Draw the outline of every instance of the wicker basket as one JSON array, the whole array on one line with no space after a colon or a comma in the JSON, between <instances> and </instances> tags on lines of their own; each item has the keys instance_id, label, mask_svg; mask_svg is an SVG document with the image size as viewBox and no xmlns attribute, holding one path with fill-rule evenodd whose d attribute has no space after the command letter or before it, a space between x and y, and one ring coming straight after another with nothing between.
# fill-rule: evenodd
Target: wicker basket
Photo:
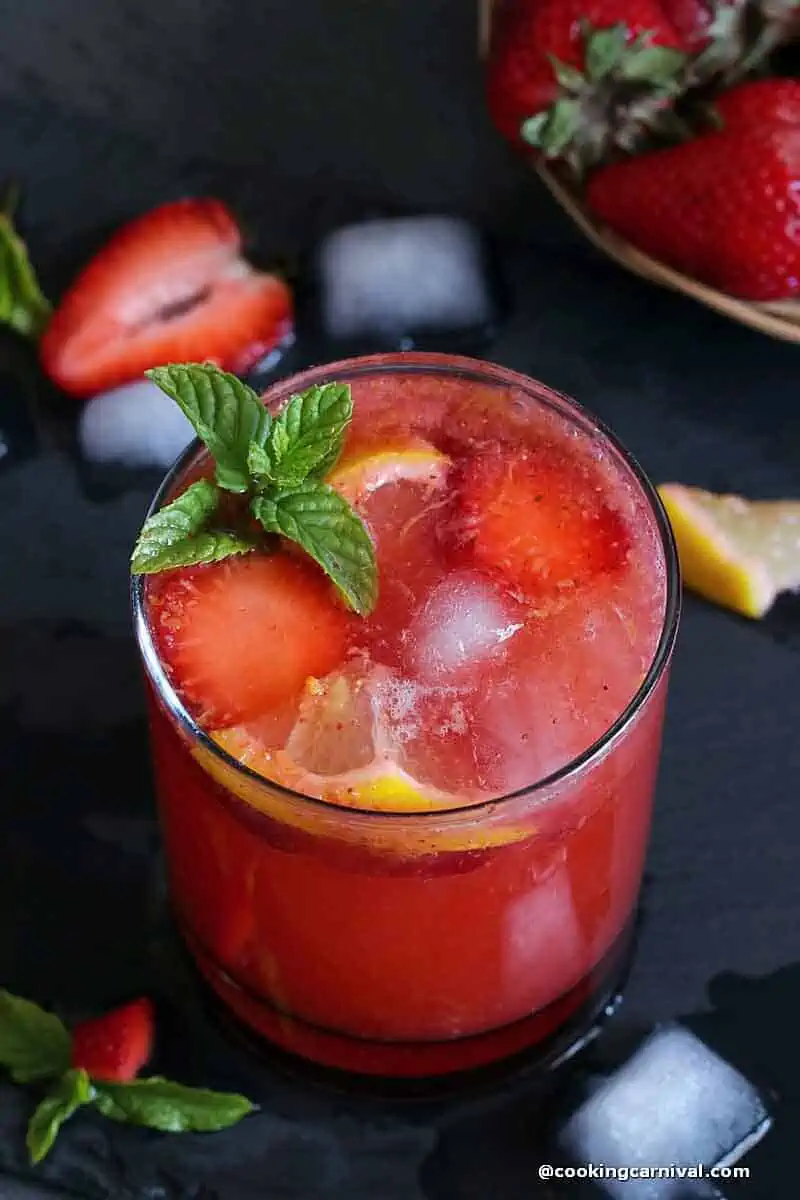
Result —
<instances>
[{"instance_id":1,"label":"wicker basket","mask_svg":"<svg viewBox=\"0 0 800 1200\"><path fill-rule=\"evenodd\" d=\"M782 340L800 343L800 300L786 300L756 303L734 298L684 275L643 253L599 222L584 206L579 195L559 178L545 165L538 163L534 169L555 199L589 240L602 252L628 270L650 282L681 292L698 302L748 327ZM496 0L479 0L479 46L482 57L486 52L490 39L492 12Z\"/></svg>"}]
</instances>

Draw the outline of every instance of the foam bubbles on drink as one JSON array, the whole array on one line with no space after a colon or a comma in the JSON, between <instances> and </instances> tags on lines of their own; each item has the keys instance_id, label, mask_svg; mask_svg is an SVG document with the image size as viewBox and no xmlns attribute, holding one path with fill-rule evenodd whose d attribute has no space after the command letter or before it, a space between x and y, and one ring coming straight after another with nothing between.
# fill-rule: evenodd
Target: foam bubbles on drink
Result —
<instances>
[{"instance_id":1,"label":"foam bubbles on drink","mask_svg":"<svg viewBox=\"0 0 800 1200\"><path fill-rule=\"evenodd\" d=\"M174 401L153 383L145 378L95 396L83 408L79 424L79 441L85 458L98 463L119 463L129 467L169 467L195 436L191 425Z\"/></svg>"},{"instance_id":2,"label":"foam bubbles on drink","mask_svg":"<svg viewBox=\"0 0 800 1200\"><path fill-rule=\"evenodd\" d=\"M475 678L476 671L489 661L500 662L506 657L511 640L524 626L524 610L510 598L502 595L496 585L475 571L452 573L436 586L404 635L405 659L411 675L424 682L453 684Z\"/></svg>"},{"instance_id":3,"label":"foam bubbles on drink","mask_svg":"<svg viewBox=\"0 0 800 1200\"><path fill-rule=\"evenodd\" d=\"M758 1090L739 1071L688 1030L676 1024L656 1031L617 1072L598 1086L564 1126L558 1141L573 1161L632 1167L674 1164L686 1168L728 1166L740 1160L769 1130L770 1118ZM597 1185L615 1200L674 1200L710 1194L696 1180L665 1178L644 1180L604 1180Z\"/></svg>"}]
</instances>

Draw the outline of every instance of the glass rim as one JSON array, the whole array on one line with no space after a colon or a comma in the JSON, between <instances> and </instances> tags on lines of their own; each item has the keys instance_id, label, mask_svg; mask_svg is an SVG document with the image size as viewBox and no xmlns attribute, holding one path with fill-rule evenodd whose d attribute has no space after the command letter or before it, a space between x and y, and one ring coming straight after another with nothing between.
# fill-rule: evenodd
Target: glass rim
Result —
<instances>
[{"instance_id":1,"label":"glass rim","mask_svg":"<svg viewBox=\"0 0 800 1200\"><path fill-rule=\"evenodd\" d=\"M131 576L131 598L136 639L148 677L171 716L188 736L222 764L262 788L294 804L343 820L356 818L381 825L393 821L418 824L436 824L455 817L480 817L514 801L539 797L579 774L604 757L624 734L654 692L671 660L681 609L681 577L676 545L668 517L657 491L631 452L597 416L567 395L517 371L489 361L438 353L398 351L357 357L314 366L273 382L262 394L268 399L273 393L290 394L327 378L349 378L378 373L432 373L513 387L571 419L583 424L593 436L600 435L618 456L644 494L654 518L664 556L666 592L662 628L651 662L637 691L609 728L583 751L543 778L500 796L445 808L412 811L384 810L340 804L290 789L249 768L218 745L190 714L168 676L155 647L145 609L144 597L145 575ZM177 458L160 484L148 508L146 518L157 511L203 447L199 439L194 439Z\"/></svg>"}]
</instances>

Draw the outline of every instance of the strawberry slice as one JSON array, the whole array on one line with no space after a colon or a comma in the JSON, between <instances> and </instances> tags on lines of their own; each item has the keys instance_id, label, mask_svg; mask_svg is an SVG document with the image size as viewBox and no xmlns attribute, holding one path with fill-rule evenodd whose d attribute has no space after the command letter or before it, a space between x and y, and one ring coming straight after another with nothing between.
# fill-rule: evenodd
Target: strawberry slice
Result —
<instances>
[{"instance_id":1,"label":"strawberry slice","mask_svg":"<svg viewBox=\"0 0 800 1200\"><path fill-rule=\"evenodd\" d=\"M519 451L496 446L462 462L452 473L456 510L455 541L479 568L502 579L515 595L536 602L554 600L598 576L618 570L625 560L630 539L622 517L604 501L599 481L587 473L570 455L551 446Z\"/></svg>"},{"instance_id":2,"label":"strawberry slice","mask_svg":"<svg viewBox=\"0 0 800 1200\"><path fill-rule=\"evenodd\" d=\"M228 209L215 199L189 199L163 205L122 227L94 257L68 290L40 341L43 370L65 391L83 397L138 378L146 368L177 361L211 361L225 369L244 372L284 338L292 326L292 296L286 284L275 276L256 272L241 256L242 233Z\"/></svg>"},{"instance_id":3,"label":"strawberry slice","mask_svg":"<svg viewBox=\"0 0 800 1200\"><path fill-rule=\"evenodd\" d=\"M343 659L351 617L336 601L333 587L320 570L309 561L280 552L270 556L253 553L208 566L174 571L152 577L150 584L151 619L160 654L183 697L204 724L214 729L249 721L301 690L307 678L326 674Z\"/></svg>"},{"instance_id":4,"label":"strawberry slice","mask_svg":"<svg viewBox=\"0 0 800 1200\"><path fill-rule=\"evenodd\" d=\"M128 1082L134 1079L151 1056L154 1038L154 1018L152 1005L148 998L139 998L102 1016L85 1021L75 1026L72 1032L71 1065L76 1068L82 1068L94 1079L105 1082Z\"/></svg>"}]
</instances>

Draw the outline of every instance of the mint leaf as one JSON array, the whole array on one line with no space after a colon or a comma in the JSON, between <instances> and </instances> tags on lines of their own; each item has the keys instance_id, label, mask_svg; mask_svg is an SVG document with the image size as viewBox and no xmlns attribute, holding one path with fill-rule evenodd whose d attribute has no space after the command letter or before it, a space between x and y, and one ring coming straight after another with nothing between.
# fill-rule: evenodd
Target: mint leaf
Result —
<instances>
[{"instance_id":1,"label":"mint leaf","mask_svg":"<svg viewBox=\"0 0 800 1200\"><path fill-rule=\"evenodd\" d=\"M251 503L252 512L268 533L278 533L300 545L326 572L351 608L361 616L373 611L377 598L377 568L373 544L363 523L341 495L321 482L310 480L294 489L257 497Z\"/></svg>"},{"instance_id":2,"label":"mint leaf","mask_svg":"<svg viewBox=\"0 0 800 1200\"><path fill-rule=\"evenodd\" d=\"M269 446L273 460L277 463L282 463L285 459L291 443L290 436L285 422L279 418L273 424L272 430L270 435ZM289 401L290 407L293 401Z\"/></svg>"},{"instance_id":3,"label":"mint leaf","mask_svg":"<svg viewBox=\"0 0 800 1200\"><path fill-rule=\"evenodd\" d=\"M210 530L203 527L219 506L219 490L210 480L204 479L193 483L177 498L147 520L142 529L132 554L131 569L134 574L155 573L171 568L212 563L236 554L246 553L253 549L255 543L223 530Z\"/></svg>"},{"instance_id":4,"label":"mint leaf","mask_svg":"<svg viewBox=\"0 0 800 1200\"><path fill-rule=\"evenodd\" d=\"M256 1108L246 1097L233 1093L224 1093L189 1087L155 1076L149 1078L139 1079L127 1084L96 1084L94 1102L98 1109L106 1116L119 1122L143 1126L166 1132L212 1132L232 1126Z\"/></svg>"},{"instance_id":5,"label":"mint leaf","mask_svg":"<svg viewBox=\"0 0 800 1200\"><path fill-rule=\"evenodd\" d=\"M262 447L269 433L271 422L269 413L257 394L235 376L208 364L186 363L154 368L144 372L159 388L176 401L215 460L217 481L222 488L243 494L249 487L248 451L252 442Z\"/></svg>"},{"instance_id":6,"label":"mint leaf","mask_svg":"<svg viewBox=\"0 0 800 1200\"><path fill-rule=\"evenodd\" d=\"M64 1024L53 1014L47 1012L32 1002L0 989L0 1065L8 1071L15 1082L25 1083L59 1076L70 1066L71 1038Z\"/></svg>"},{"instance_id":7,"label":"mint leaf","mask_svg":"<svg viewBox=\"0 0 800 1200\"><path fill-rule=\"evenodd\" d=\"M4 212L0 214L0 323L5 323L22 335L37 338L42 332L50 317L52 309L40 288L24 243L15 230L10 216Z\"/></svg>"},{"instance_id":8,"label":"mint leaf","mask_svg":"<svg viewBox=\"0 0 800 1200\"><path fill-rule=\"evenodd\" d=\"M154 554L143 556L137 544L131 564L132 574L150 574L169 569L211 564L233 556L251 552L256 547L254 542L224 530L208 530L173 543L158 556Z\"/></svg>"},{"instance_id":9,"label":"mint leaf","mask_svg":"<svg viewBox=\"0 0 800 1200\"><path fill-rule=\"evenodd\" d=\"M255 443L251 443L248 452L248 469L252 477L261 482L267 484L273 480L273 462L266 448Z\"/></svg>"},{"instance_id":10,"label":"mint leaf","mask_svg":"<svg viewBox=\"0 0 800 1200\"><path fill-rule=\"evenodd\" d=\"M94 1094L88 1074L83 1069L72 1069L67 1071L55 1085L50 1094L42 1100L29 1121L26 1142L32 1163L39 1163L51 1149L61 1127L74 1113L78 1108L91 1102Z\"/></svg>"},{"instance_id":11,"label":"mint leaf","mask_svg":"<svg viewBox=\"0 0 800 1200\"><path fill-rule=\"evenodd\" d=\"M219 490L210 480L204 479L193 483L176 499L148 519L142 529L132 554L131 565L134 574L153 573L172 567L211 562L230 554L251 549L251 543L243 543L240 551L225 545L232 540L236 543L241 541L226 533L205 532L204 527L219 505Z\"/></svg>"},{"instance_id":12,"label":"mint leaf","mask_svg":"<svg viewBox=\"0 0 800 1200\"><path fill-rule=\"evenodd\" d=\"M274 421L267 445L272 464L272 478L276 486L283 489L298 486L310 475L329 469L341 451L345 431L352 417L353 408L350 387L346 384L331 383L310 388L302 394L292 396Z\"/></svg>"}]
</instances>

